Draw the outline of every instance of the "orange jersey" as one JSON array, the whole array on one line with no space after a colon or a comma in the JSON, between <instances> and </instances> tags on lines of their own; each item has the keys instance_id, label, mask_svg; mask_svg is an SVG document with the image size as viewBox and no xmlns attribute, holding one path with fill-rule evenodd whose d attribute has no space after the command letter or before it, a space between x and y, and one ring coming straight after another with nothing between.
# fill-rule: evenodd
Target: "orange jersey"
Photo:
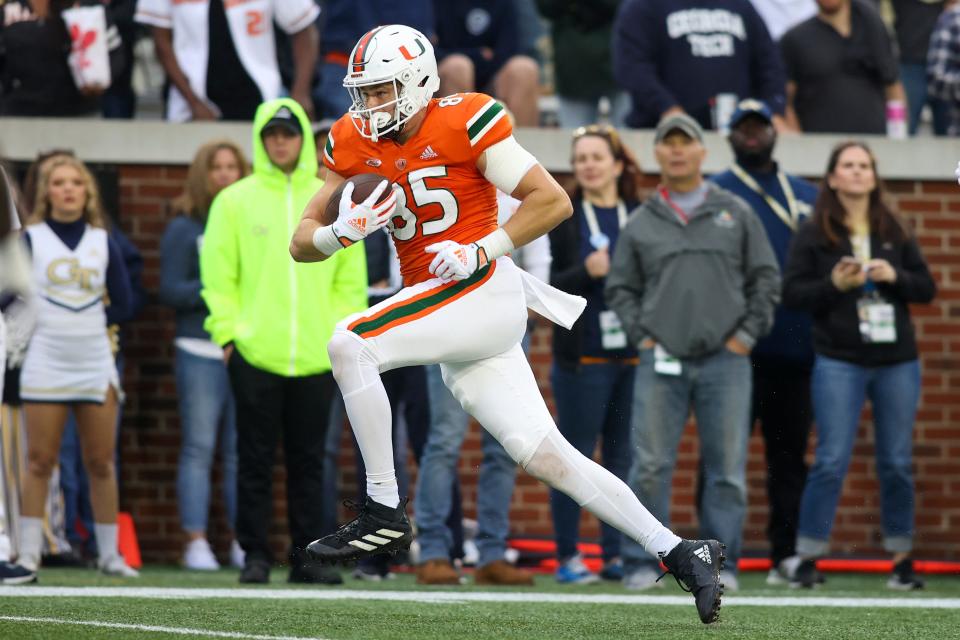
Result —
<instances>
[{"instance_id":1,"label":"orange jersey","mask_svg":"<svg viewBox=\"0 0 960 640\"><path fill-rule=\"evenodd\" d=\"M431 244L446 240L467 244L478 240L496 229L498 208L495 187L485 179L475 165L486 148L511 136L512 126L502 105L489 96L477 93L464 93L431 100L426 109L426 115L417 133L403 144L384 138L375 143L361 136L347 114L332 126L323 155L324 164L332 171L345 178L364 173L378 173L403 188L398 196L397 213L390 223L401 266L404 284L408 286L431 278L428 267L434 256L424 250Z\"/></svg>"}]
</instances>

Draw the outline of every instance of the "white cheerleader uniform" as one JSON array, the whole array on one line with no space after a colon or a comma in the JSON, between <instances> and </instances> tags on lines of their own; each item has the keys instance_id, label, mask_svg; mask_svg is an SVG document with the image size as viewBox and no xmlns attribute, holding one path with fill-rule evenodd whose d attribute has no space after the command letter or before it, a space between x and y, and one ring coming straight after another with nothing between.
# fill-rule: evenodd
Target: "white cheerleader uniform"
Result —
<instances>
[{"instance_id":1,"label":"white cheerleader uniform","mask_svg":"<svg viewBox=\"0 0 960 640\"><path fill-rule=\"evenodd\" d=\"M30 237L37 310L37 323L28 347L21 374L21 396L23 400L37 402L104 402L110 385L120 392L119 378L107 331L105 306L106 278L109 256L107 231L87 225L78 246L71 251L45 222L28 226L25 231Z\"/></svg>"}]
</instances>

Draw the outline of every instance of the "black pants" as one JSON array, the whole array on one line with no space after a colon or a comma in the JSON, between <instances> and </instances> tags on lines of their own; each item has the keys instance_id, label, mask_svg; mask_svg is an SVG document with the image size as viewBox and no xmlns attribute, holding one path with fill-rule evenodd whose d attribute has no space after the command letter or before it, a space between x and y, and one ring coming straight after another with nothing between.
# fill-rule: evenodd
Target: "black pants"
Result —
<instances>
[{"instance_id":1,"label":"black pants","mask_svg":"<svg viewBox=\"0 0 960 640\"><path fill-rule=\"evenodd\" d=\"M771 558L775 564L794 554L800 503L807 473L804 457L811 428L812 416L810 389L810 370L754 358L753 363L753 418L759 421L764 441L767 466L767 488L770 512L767 532L771 547Z\"/></svg>"},{"instance_id":2,"label":"black pants","mask_svg":"<svg viewBox=\"0 0 960 640\"><path fill-rule=\"evenodd\" d=\"M273 463L277 444L282 436L287 476L287 509L291 545L290 560L294 565L302 561L302 550L315 538L321 527L323 449L334 383L332 373L300 377L284 377L253 367L235 349L228 366L237 412L238 486L236 536L248 560L272 560L268 537L273 512L272 483Z\"/></svg>"}]
</instances>

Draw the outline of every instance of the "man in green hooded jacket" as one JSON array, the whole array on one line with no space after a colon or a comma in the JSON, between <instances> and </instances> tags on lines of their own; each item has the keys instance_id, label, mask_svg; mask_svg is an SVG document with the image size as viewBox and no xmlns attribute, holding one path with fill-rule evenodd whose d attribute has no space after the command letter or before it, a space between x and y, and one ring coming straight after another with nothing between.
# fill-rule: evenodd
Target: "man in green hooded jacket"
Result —
<instances>
[{"instance_id":1,"label":"man in green hooded jacket","mask_svg":"<svg viewBox=\"0 0 960 640\"><path fill-rule=\"evenodd\" d=\"M287 245L304 207L324 183L317 177L317 156L307 116L295 101L281 98L261 104L254 119L253 174L224 189L213 202L200 252L202 295L210 312L204 326L215 342L223 347L237 408L238 494L237 538L246 555L240 583L267 583L272 559L268 539L272 511L272 466L276 445L282 437L287 473L287 507L291 543L289 582L341 583L340 574L308 561L303 549L315 536L321 523L323 442L334 384L326 346L338 320L367 307L365 254L362 245L338 253L333 260L311 264L294 263Z\"/></svg>"}]
</instances>

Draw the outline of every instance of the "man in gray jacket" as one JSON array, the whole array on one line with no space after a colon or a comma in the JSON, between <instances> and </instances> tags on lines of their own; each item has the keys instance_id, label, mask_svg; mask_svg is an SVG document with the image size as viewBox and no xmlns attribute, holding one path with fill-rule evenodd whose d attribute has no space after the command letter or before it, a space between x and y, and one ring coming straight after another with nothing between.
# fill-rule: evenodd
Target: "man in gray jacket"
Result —
<instances>
[{"instance_id":1,"label":"man in gray jacket","mask_svg":"<svg viewBox=\"0 0 960 640\"><path fill-rule=\"evenodd\" d=\"M701 168L705 155L701 126L683 114L664 117L655 131L655 154L663 180L656 193L635 211L619 238L605 290L607 303L618 315L631 342L640 349L632 427L634 460L627 482L655 517L668 526L672 475L676 462L678 445L691 405L697 420L702 462L705 471L701 513L701 535L726 543L729 561L722 578L728 590L734 590L746 507L745 469L752 386L749 354L757 339L768 333L781 288L777 262L761 222L743 200L703 179ZM622 548L627 588L642 589L657 585L658 561L626 538Z\"/></svg>"}]
</instances>

